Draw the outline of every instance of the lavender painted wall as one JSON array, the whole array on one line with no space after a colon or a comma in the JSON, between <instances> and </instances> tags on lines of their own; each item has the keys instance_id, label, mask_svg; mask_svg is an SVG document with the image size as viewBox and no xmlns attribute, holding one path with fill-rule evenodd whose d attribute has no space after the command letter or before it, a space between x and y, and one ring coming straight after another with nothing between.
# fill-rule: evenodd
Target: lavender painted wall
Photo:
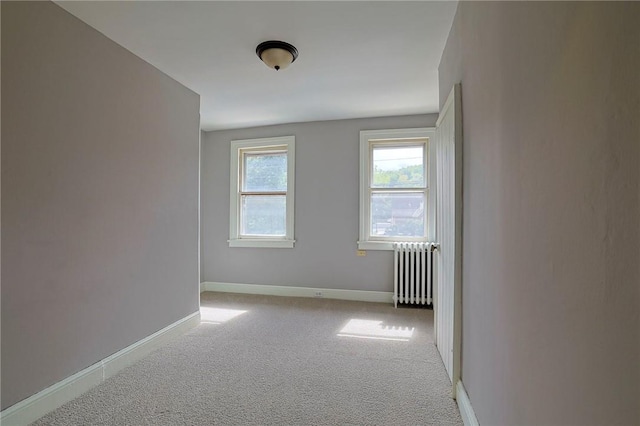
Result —
<instances>
[{"instance_id":1,"label":"lavender painted wall","mask_svg":"<svg viewBox=\"0 0 640 426\"><path fill-rule=\"evenodd\" d=\"M463 330L462 379L480 424L492 425L535 424L640 424L640 357L640 273L639 189L640 175L640 3L461 2L440 65L440 97L443 101L454 82L462 81L464 143L463 188Z\"/></svg>"},{"instance_id":2,"label":"lavender painted wall","mask_svg":"<svg viewBox=\"0 0 640 426\"><path fill-rule=\"evenodd\" d=\"M366 257L357 257L359 194L359 130L425 127L435 126L436 114L302 123L204 133L202 145L202 251L203 281L382 291L392 291L393 253L388 251L368 251ZM291 135L296 136L295 231L296 243L294 249L229 248L229 164L231 140L269 137Z\"/></svg>"},{"instance_id":3,"label":"lavender painted wall","mask_svg":"<svg viewBox=\"0 0 640 426\"><path fill-rule=\"evenodd\" d=\"M198 310L198 181L199 96L50 2L2 2L2 272L2 409L9 406Z\"/></svg>"}]
</instances>

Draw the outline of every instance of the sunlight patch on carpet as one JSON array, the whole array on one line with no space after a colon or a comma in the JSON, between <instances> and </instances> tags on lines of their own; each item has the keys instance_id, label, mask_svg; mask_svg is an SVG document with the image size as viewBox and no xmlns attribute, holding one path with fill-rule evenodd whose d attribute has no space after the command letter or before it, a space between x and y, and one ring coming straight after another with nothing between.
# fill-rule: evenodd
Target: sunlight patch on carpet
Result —
<instances>
[{"instance_id":1,"label":"sunlight patch on carpet","mask_svg":"<svg viewBox=\"0 0 640 426\"><path fill-rule=\"evenodd\" d=\"M211 324L216 325L224 323L234 318L247 312L246 310L225 309L221 308L201 307L200 311L201 319L201 324Z\"/></svg>"},{"instance_id":2,"label":"sunlight patch on carpet","mask_svg":"<svg viewBox=\"0 0 640 426\"><path fill-rule=\"evenodd\" d=\"M390 326L384 325L382 321L355 319L351 319L340 331L336 336L344 337L379 340L409 341L413 334L415 328Z\"/></svg>"}]
</instances>

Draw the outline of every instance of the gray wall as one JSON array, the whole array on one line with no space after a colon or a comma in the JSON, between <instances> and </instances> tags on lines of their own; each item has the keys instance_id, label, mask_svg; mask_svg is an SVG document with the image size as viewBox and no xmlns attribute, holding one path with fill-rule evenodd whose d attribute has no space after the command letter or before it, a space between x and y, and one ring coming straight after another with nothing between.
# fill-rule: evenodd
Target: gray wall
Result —
<instances>
[{"instance_id":1,"label":"gray wall","mask_svg":"<svg viewBox=\"0 0 640 426\"><path fill-rule=\"evenodd\" d=\"M392 253L387 251L368 251L366 257L357 257L359 194L359 130L399 128L428 127L435 125L436 115L394 117L314 122L205 133L202 142L202 178L201 203L202 209L203 281L382 291L392 291ZM230 140L280 136L293 134L296 138L295 248L291 249L259 248L229 248L229 170Z\"/></svg>"},{"instance_id":2,"label":"gray wall","mask_svg":"<svg viewBox=\"0 0 640 426\"><path fill-rule=\"evenodd\" d=\"M640 424L639 319L640 257L639 212L640 84L640 3L508 3L462 2L459 7L440 67L441 102L457 80L462 82L464 142L463 213L463 326L462 379L481 425L542 424Z\"/></svg>"},{"instance_id":3,"label":"gray wall","mask_svg":"<svg viewBox=\"0 0 640 426\"><path fill-rule=\"evenodd\" d=\"M198 178L199 96L195 94L50 2L2 2L2 286L2 409L13 404L198 310Z\"/></svg>"}]
</instances>

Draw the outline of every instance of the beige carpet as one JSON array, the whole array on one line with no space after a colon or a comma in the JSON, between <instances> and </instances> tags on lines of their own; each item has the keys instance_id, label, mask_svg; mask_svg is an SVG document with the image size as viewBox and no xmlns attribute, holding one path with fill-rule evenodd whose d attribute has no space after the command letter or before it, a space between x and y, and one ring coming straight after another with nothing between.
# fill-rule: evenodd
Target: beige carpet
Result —
<instances>
[{"instance_id":1,"label":"beige carpet","mask_svg":"<svg viewBox=\"0 0 640 426\"><path fill-rule=\"evenodd\" d=\"M450 384L433 342L433 314L431 310L404 308L394 309L392 305L319 299L286 298L215 293L202 293L202 324L80 397L37 421L36 425L425 425L462 425L461 419L454 400L450 396Z\"/></svg>"}]
</instances>

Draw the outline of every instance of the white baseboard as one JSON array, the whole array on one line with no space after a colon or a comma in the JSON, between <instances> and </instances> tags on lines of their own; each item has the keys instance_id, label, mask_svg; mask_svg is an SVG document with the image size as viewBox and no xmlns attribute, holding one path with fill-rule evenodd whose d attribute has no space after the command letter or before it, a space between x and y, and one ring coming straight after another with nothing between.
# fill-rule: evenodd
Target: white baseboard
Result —
<instances>
[{"instance_id":1,"label":"white baseboard","mask_svg":"<svg viewBox=\"0 0 640 426\"><path fill-rule=\"evenodd\" d=\"M461 415L463 422L465 426L479 426L479 423L477 419L469 398L463 385L462 381L458 381L456 388L456 399Z\"/></svg>"},{"instance_id":2,"label":"white baseboard","mask_svg":"<svg viewBox=\"0 0 640 426\"><path fill-rule=\"evenodd\" d=\"M27 425L84 393L151 352L175 337L183 334L200 323L200 315L198 311L119 351L106 358L4 410L0 414L0 425L5 426L18 426Z\"/></svg>"},{"instance_id":3,"label":"white baseboard","mask_svg":"<svg viewBox=\"0 0 640 426\"><path fill-rule=\"evenodd\" d=\"M201 291L223 292L266 295L296 297L322 298L370 302L393 303L393 293L389 292L339 289L317 288L285 286L247 284L208 282L203 282L201 285Z\"/></svg>"}]
</instances>

